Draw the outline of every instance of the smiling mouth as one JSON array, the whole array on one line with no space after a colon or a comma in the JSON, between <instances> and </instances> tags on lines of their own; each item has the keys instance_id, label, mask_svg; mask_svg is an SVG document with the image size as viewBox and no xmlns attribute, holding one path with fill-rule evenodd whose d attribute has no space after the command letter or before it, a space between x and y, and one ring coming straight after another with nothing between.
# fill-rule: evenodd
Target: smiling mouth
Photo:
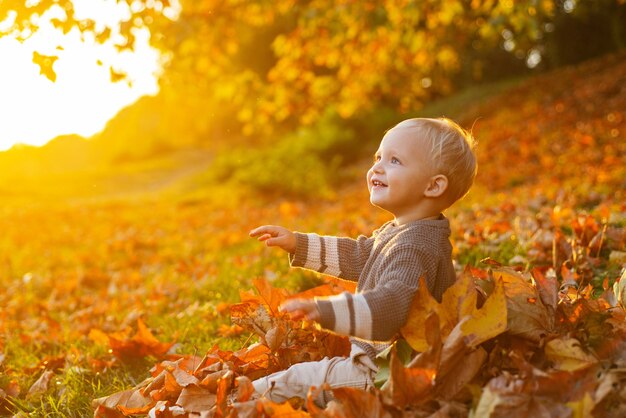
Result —
<instances>
[{"instance_id":1,"label":"smiling mouth","mask_svg":"<svg viewBox=\"0 0 626 418\"><path fill-rule=\"evenodd\" d=\"M382 182L378 180L374 180L371 182L373 187L387 187L387 185Z\"/></svg>"}]
</instances>

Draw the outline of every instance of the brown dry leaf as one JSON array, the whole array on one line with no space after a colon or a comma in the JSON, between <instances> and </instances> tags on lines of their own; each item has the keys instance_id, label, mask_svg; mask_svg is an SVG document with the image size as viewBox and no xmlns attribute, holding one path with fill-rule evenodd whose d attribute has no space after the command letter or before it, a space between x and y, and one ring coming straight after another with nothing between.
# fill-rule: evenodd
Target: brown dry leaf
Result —
<instances>
[{"instance_id":1,"label":"brown dry leaf","mask_svg":"<svg viewBox=\"0 0 626 418\"><path fill-rule=\"evenodd\" d=\"M333 389L333 394L335 398L334 402L339 404L342 408L337 408L343 412L340 416L337 412L328 414L327 416L335 417L342 416L348 418L352 417L357 418L380 418L391 417L391 414L385 410L383 403L378 395L356 388L343 387Z\"/></svg>"},{"instance_id":2,"label":"brown dry leaf","mask_svg":"<svg viewBox=\"0 0 626 418\"><path fill-rule=\"evenodd\" d=\"M545 354L547 359L553 361L555 369L566 371L573 371L589 367L599 362L594 356L583 351L578 340L574 338L561 337L552 340L547 343L545 347Z\"/></svg>"},{"instance_id":3,"label":"brown dry leaf","mask_svg":"<svg viewBox=\"0 0 626 418\"><path fill-rule=\"evenodd\" d=\"M557 309L559 285L556 276L552 274L545 275L539 268L535 268L530 272L534 280L542 302L549 310L550 315L549 317L552 321L550 328L553 328L554 324L554 316L553 316Z\"/></svg>"},{"instance_id":4,"label":"brown dry leaf","mask_svg":"<svg viewBox=\"0 0 626 418\"><path fill-rule=\"evenodd\" d=\"M197 413L210 410L216 403L217 396L209 392L209 390L203 387L193 384L184 388L181 392L176 402L176 404L182 407L186 412L197 412Z\"/></svg>"},{"instance_id":5,"label":"brown dry leaf","mask_svg":"<svg viewBox=\"0 0 626 418\"><path fill-rule=\"evenodd\" d=\"M112 394L112 395L96 399L92 401L92 407L100 409L105 408L112 409L116 409L120 406L131 409L139 408L143 408L149 405L154 406L155 401L149 397L143 396L141 389L131 389Z\"/></svg>"},{"instance_id":6,"label":"brown dry leaf","mask_svg":"<svg viewBox=\"0 0 626 418\"><path fill-rule=\"evenodd\" d=\"M475 377L481 368L487 357L486 351L481 347L475 350L467 347L465 334L462 330L465 323L471 317L465 317L453 330L444 344L441 353L440 364L436 378L436 396L445 399L453 399L460 390Z\"/></svg>"},{"instance_id":7,"label":"brown dry leaf","mask_svg":"<svg viewBox=\"0 0 626 418\"><path fill-rule=\"evenodd\" d=\"M211 393L217 393L218 384L219 380L230 370L227 369L223 369L209 374L200 382L200 385L207 388Z\"/></svg>"},{"instance_id":8,"label":"brown dry leaf","mask_svg":"<svg viewBox=\"0 0 626 418\"><path fill-rule=\"evenodd\" d=\"M271 329L266 333L264 338L270 350L273 352L277 351L283 343L287 335L287 330L284 325L279 323Z\"/></svg>"},{"instance_id":9,"label":"brown dry leaf","mask_svg":"<svg viewBox=\"0 0 626 418\"><path fill-rule=\"evenodd\" d=\"M192 384L199 384L199 380L194 376L193 376L191 372L184 369L182 369L178 364L172 368L170 373L174 378L176 382L180 387L184 387L188 386Z\"/></svg>"},{"instance_id":10,"label":"brown dry leaf","mask_svg":"<svg viewBox=\"0 0 626 418\"><path fill-rule=\"evenodd\" d=\"M497 280L493 291L479 310L473 305L466 320L463 323L461 330L466 337L465 342L470 347L475 347L486 341L499 335L507 329L507 302L505 295L504 284L502 280Z\"/></svg>"},{"instance_id":11,"label":"brown dry leaf","mask_svg":"<svg viewBox=\"0 0 626 418\"><path fill-rule=\"evenodd\" d=\"M551 322L554 323L554 318L550 319L548 311L543 304L536 288L521 274L509 268L503 268L492 271L494 278L503 280L507 304L507 330L509 334L519 336L530 340L537 343L552 331L547 328Z\"/></svg>"},{"instance_id":12,"label":"brown dry leaf","mask_svg":"<svg viewBox=\"0 0 626 418\"><path fill-rule=\"evenodd\" d=\"M36 398L40 397L48 390L48 386L50 379L54 376L54 372L51 370L44 370L40 377L35 381L29 389L26 396L29 398Z\"/></svg>"},{"instance_id":13,"label":"brown dry leaf","mask_svg":"<svg viewBox=\"0 0 626 418\"><path fill-rule=\"evenodd\" d=\"M477 417L486 418L538 418L571 417L571 410L562 404L554 401L549 398L527 393L523 391L524 383L521 379L509 376L501 376L491 380L488 385L484 388L473 415Z\"/></svg>"}]
</instances>

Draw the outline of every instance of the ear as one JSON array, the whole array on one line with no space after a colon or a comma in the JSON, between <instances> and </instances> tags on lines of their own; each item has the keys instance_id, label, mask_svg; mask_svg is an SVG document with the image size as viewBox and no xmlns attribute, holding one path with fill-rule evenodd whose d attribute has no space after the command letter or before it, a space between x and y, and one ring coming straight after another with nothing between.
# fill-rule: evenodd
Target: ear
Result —
<instances>
[{"instance_id":1,"label":"ear","mask_svg":"<svg viewBox=\"0 0 626 418\"><path fill-rule=\"evenodd\" d=\"M424 195L428 197L438 197L442 196L448 187L448 179L445 175L439 174L432 177L429 182L425 191L424 190Z\"/></svg>"}]
</instances>

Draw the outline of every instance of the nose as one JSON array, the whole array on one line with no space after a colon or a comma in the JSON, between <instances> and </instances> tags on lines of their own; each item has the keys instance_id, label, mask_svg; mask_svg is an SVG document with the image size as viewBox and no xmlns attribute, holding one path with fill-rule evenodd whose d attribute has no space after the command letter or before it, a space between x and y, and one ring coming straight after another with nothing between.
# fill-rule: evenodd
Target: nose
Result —
<instances>
[{"instance_id":1,"label":"nose","mask_svg":"<svg viewBox=\"0 0 626 418\"><path fill-rule=\"evenodd\" d=\"M371 168L371 171L374 173L381 173L384 171L382 166L381 161L376 161Z\"/></svg>"}]
</instances>

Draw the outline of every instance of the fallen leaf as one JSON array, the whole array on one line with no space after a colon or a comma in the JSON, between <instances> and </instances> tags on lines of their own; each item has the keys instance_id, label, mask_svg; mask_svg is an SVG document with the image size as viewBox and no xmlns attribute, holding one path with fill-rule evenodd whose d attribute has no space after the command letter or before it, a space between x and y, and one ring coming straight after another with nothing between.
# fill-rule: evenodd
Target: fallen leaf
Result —
<instances>
[{"instance_id":1,"label":"fallen leaf","mask_svg":"<svg viewBox=\"0 0 626 418\"><path fill-rule=\"evenodd\" d=\"M512 335L516 335L538 343L543 338L552 332L547 328L551 322L548 311L541 301L538 291L529 280L519 273L509 268L501 268L493 271L494 278L503 280L507 306L507 332Z\"/></svg>"},{"instance_id":2,"label":"fallen leaf","mask_svg":"<svg viewBox=\"0 0 626 418\"><path fill-rule=\"evenodd\" d=\"M420 278L418 288L412 302L406 323L401 329L401 334L414 350L421 352L427 351L429 346L426 334L426 320L430 313L434 311L440 319L442 309L439 304L430 293L427 286L424 278ZM443 314L447 317L451 316Z\"/></svg>"},{"instance_id":3,"label":"fallen leaf","mask_svg":"<svg viewBox=\"0 0 626 418\"><path fill-rule=\"evenodd\" d=\"M237 402L246 402L250 400L255 392L254 386L253 386L251 381L248 377L244 376L240 376L236 378L237 392Z\"/></svg>"},{"instance_id":4,"label":"fallen leaf","mask_svg":"<svg viewBox=\"0 0 626 418\"><path fill-rule=\"evenodd\" d=\"M142 391L139 389L131 389L129 390L121 391L108 396L96 399L92 401L92 407L99 409L104 408L115 410L119 406L130 409L143 408L149 405L154 405L156 402L149 397L142 395Z\"/></svg>"},{"instance_id":5,"label":"fallen leaf","mask_svg":"<svg viewBox=\"0 0 626 418\"><path fill-rule=\"evenodd\" d=\"M569 371L573 371L589 367L599 362L595 357L583 351L578 340L574 338L561 337L549 341L545 347L545 354L547 359L554 362L554 367L559 370Z\"/></svg>"},{"instance_id":6,"label":"fallen leaf","mask_svg":"<svg viewBox=\"0 0 626 418\"><path fill-rule=\"evenodd\" d=\"M403 410L407 405L417 404L428 401L432 396L434 388L434 381L436 374L436 369L416 368L406 368L398 358L397 353L394 346L391 352L390 367L390 375L388 383L385 390L388 394L393 404ZM376 411L371 406L366 410L370 413Z\"/></svg>"},{"instance_id":7,"label":"fallen leaf","mask_svg":"<svg viewBox=\"0 0 626 418\"><path fill-rule=\"evenodd\" d=\"M508 316L507 309L507 301L505 295L504 284L503 280L496 280L495 288L482 307L478 310L474 305L468 319L463 322L461 329L465 337L466 344L470 347L475 347L486 341L499 335L507 329L507 320Z\"/></svg>"},{"instance_id":8,"label":"fallen leaf","mask_svg":"<svg viewBox=\"0 0 626 418\"><path fill-rule=\"evenodd\" d=\"M29 398L38 398L42 396L48 390L48 386L50 379L54 376L54 372L51 370L44 370L40 377L33 383L26 395L28 399Z\"/></svg>"},{"instance_id":9,"label":"fallen leaf","mask_svg":"<svg viewBox=\"0 0 626 418\"><path fill-rule=\"evenodd\" d=\"M167 353L174 343L161 343L151 332L146 326L140 317L137 321L137 332L132 338L123 340L117 338L109 335L109 343L113 354L117 357L123 360L131 360L148 356L161 357Z\"/></svg>"},{"instance_id":10,"label":"fallen leaf","mask_svg":"<svg viewBox=\"0 0 626 418\"><path fill-rule=\"evenodd\" d=\"M209 411L216 403L217 396L205 388L194 384L184 387L176 401L176 405L180 406L187 412L195 412L199 413L203 411Z\"/></svg>"}]
</instances>

